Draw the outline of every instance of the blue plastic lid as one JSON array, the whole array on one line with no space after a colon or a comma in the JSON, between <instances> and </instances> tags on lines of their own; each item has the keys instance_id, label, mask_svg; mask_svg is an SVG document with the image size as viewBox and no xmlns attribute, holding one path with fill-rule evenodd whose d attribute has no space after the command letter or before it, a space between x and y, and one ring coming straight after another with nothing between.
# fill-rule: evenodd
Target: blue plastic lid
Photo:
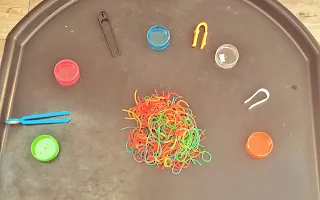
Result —
<instances>
[{"instance_id":1,"label":"blue plastic lid","mask_svg":"<svg viewBox=\"0 0 320 200\"><path fill-rule=\"evenodd\" d=\"M163 26L159 25L154 25L156 26L151 27L148 32L147 34L147 38L149 46L153 49L156 50L163 50L168 47L168 46L170 42L170 34L168 30Z\"/></svg>"}]
</instances>

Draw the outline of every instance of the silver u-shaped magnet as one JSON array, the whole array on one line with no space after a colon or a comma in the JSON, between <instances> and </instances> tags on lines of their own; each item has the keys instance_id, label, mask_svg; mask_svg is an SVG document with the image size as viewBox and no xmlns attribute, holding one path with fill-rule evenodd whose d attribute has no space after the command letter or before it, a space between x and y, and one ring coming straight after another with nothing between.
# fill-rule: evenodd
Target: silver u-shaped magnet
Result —
<instances>
[{"instance_id":1,"label":"silver u-shaped magnet","mask_svg":"<svg viewBox=\"0 0 320 200\"><path fill-rule=\"evenodd\" d=\"M266 89L262 88L257 91L257 92L244 102L244 104L245 104L251 101L258 93L262 92L266 94L266 98L256 103L255 103L249 107L249 110L260 104L264 103L265 102L269 99L270 95L269 91Z\"/></svg>"}]
</instances>

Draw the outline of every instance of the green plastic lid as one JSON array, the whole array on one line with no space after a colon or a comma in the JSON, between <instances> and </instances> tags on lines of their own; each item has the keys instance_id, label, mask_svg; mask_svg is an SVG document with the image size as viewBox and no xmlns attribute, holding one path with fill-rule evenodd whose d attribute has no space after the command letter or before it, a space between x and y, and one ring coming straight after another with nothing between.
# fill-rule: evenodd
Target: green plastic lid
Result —
<instances>
[{"instance_id":1,"label":"green plastic lid","mask_svg":"<svg viewBox=\"0 0 320 200\"><path fill-rule=\"evenodd\" d=\"M45 162L51 161L52 160L57 157L57 156L59 152L59 144L55 138L49 135L40 135L32 142L31 147L31 152L34 158L35 158L40 161Z\"/></svg>"}]
</instances>

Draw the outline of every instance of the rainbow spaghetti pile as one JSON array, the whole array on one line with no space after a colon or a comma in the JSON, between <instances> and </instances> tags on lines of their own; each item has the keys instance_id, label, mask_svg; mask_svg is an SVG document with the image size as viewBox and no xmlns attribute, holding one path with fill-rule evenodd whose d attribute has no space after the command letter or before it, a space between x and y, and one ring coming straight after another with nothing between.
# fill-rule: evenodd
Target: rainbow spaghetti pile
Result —
<instances>
[{"instance_id":1,"label":"rainbow spaghetti pile","mask_svg":"<svg viewBox=\"0 0 320 200\"><path fill-rule=\"evenodd\" d=\"M199 143L205 139L204 134L205 130L199 129L196 124L195 117L189 107L188 103L182 100L181 96L171 92L159 94L155 90L155 94L140 99L137 95L137 91L135 91L134 97L136 105L128 110L123 109L123 111L127 112L129 117L125 119L133 120L137 123L137 127L126 127L121 130L132 129L128 135L128 140L126 144L126 149L138 163L145 163L151 166L156 166L161 169L170 168L174 174L179 174L184 169L189 167L191 163L202 166L199 160L201 159L205 162L210 162L212 157L210 153L203 148L205 147Z\"/></svg>"}]
</instances>

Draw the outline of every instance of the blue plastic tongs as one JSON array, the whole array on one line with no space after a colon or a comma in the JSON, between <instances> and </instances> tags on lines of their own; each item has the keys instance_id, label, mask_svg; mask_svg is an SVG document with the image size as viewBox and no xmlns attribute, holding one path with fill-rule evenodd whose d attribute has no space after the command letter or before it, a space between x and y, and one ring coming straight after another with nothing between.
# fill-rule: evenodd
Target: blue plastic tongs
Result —
<instances>
[{"instance_id":1,"label":"blue plastic tongs","mask_svg":"<svg viewBox=\"0 0 320 200\"><path fill-rule=\"evenodd\" d=\"M71 118L52 119L47 119L47 118L63 116L69 115L72 114L68 111L62 111L58 112L54 112L41 114L30 115L28 116L24 116L20 118L11 118L5 121L6 124L20 124L20 123L24 125L31 125L50 124L60 124L67 123L71 121Z\"/></svg>"}]
</instances>

